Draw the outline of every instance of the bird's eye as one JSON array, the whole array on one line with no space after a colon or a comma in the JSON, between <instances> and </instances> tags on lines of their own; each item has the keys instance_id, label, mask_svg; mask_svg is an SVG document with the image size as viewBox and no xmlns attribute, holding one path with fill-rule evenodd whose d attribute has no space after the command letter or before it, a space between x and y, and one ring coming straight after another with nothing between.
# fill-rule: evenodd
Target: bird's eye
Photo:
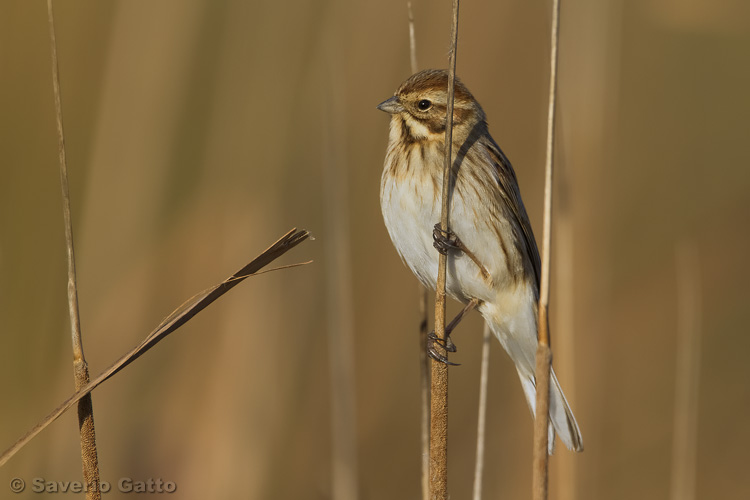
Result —
<instances>
[{"instance_id":1,"label":"bird's eye","mask_svg":"<svg viewBox=\"0 0 750 500\"><path fill-rule=\"evenodd\" d=\"M418 106L419 110L424 111L428 110L432 106L432 102L429 100L425 99L418 101Z\"/></svg>"}]
</instances>

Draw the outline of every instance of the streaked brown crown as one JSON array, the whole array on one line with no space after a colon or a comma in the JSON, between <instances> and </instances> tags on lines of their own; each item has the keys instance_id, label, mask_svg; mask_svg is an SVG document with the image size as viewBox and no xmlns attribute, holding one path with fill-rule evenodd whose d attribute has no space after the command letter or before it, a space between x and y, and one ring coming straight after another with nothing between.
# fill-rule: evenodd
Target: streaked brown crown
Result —
<instances>
[{"instance_id":1,"label":"streaked brown crown","mask_svg":"<svg viewBox=\"0 0 750 500\"><path fill-rule=\"evenodd\" d=\"M445 116L447 110L448 90L448 70L427 69L415 74L402 83L395 95L405 112L413 119L427 126L431 132L436 133L444 132ZM455 81L454 114L454 133L463 131L467 132L479 121L485 122L485 115L481 107L470 92L457 77Z\"/></svg>"}]
</instances>

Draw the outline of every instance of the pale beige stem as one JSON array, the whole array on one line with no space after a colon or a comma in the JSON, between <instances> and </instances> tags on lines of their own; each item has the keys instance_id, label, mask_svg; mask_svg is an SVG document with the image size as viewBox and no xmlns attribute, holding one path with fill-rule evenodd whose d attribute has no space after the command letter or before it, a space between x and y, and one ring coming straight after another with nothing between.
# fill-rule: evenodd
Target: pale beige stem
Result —
<instances>
[{"instance_id":1,"label":"pale beige stem","mask_svg":"<svg viewBox=\"0 0 750 500\"><path fill-rule=\"evenodd\" d=\"M575 374L576 360L573 336L575 326L574 309L575 305L574 268L574 222L569 200L569 184L566 180L571 177L567 171L567 163L558 161L556 172L557 193L555 207L556 216L554 242L556 248L555 257L556 316L553 323L556 334L555 355L559 367L564 367L564 371L558 371L558 375L566 380L566 394L570 402L576 400L576 379ZM557 456L554 474L556 478L554 491L558 500L575 500L580 496L577 491L577 456L570 453L562 453ZM558 151L563 152L558 145Z\"/></svg>"},{"instance_id":2,"label":"pale beige stem","mask_svg":"<svg viewBox=\"0 0 750 500\"><path fill-rule=\"evenodd\" d=\"M419 354L421 409L421 436L422 496L423 500L429 500L429 439L430 417L430 401L429 397L430 385L430 369L426 349L428 329L428 310L429 290L420 284L419 289ZM407 1L408 22L409 26L410 53L411 73L415 74L418 70L416 50L415 24L411 2Z\"/></svg>"},{"instance_id":3,"label":"pale beige stem","mask_svg":"<svg viewBox=\"0 0 750 500\"><path fill-rule=\"evenodd\" d=\"M416 48L415 25L411 2L407 0L407 5L409 25L410 54L411 70L412 74L416 73L418 69Z\"/></svg>"},{"instance_id":4,"label":"pale beige stem","mask_svg":"<svg viewBox=\"0 0 750 500\"><path fill-rule=\"evenodd\" d=\"M671 487L670 498L674 500L694 500L696 496L696 476L700 369L701 349L701 305L700 260L694 244L684 242L677 246L677 279L678 327L676 347L677 354L672 459Z\"/></svg>"},{"instance_id":5,"label":"pale beige stem","mask_svg":"<svg viewBox=\"0 0 750 500\"><path fill-rule=\"evenodd\" d=\"M481 500L482 496L482 488L484 464L484 455L486 436L486 422L487 404L489 361L490 347L492 334L488 323L484 323L480 376L480 387L478 411L477 436L476 456L473 491L473 500Z\"/></svg>"},{"instance_id":6,"label":"pale beige stem","mask_svg":"<svg viewBox=\"0 0 750 500\"><path fill-rule=\"evenodd\" d=\"M349 222L348 173L341 144L346 144L344 119L345 111L341 96L345 94L341 82L346 81L336 61L332 61L328 74L333 75L327 88L331 90L323 107L324 122L322 128L326 133L324 148L324 179L326 206L326 230L329 236L326 240L326 284L327 324L329 363L329 379L331 390L332 476L332 500L356 500L358 496L358 465L356 443L356 397L354 355L354 314Z\"/></svg>"}]
</instances>

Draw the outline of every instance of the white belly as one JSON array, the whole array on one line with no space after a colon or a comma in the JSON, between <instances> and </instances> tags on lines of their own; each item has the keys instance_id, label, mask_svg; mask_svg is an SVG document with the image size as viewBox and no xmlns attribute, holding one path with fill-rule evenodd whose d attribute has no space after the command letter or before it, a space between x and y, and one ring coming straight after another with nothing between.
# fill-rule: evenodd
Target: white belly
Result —
<instances>
[{"instance_id":1,"label":"white belly","mask_svg":"<svg viewBox=\"0 0 750 500\"><path fill-rule=\"evenodd\" d=\"M404 261L424 284L432 289L436 287L439 254L433 246L433 227L440 221L441 199L433 194L434 188L431 179L420 176L410 176L395 183L384 178L381 188L381 206L386 226L394 245ZM492 279L485 278L476 263L460 251L450 251L448 255L446 288L449 295L464 303L475 297L485 302L494 298L493 284L507 280L505 257L500 243L490 225L492 221L486 200L480 200L472 196L473 190L463 190L464 197L457 190L453 197L450 213L450 228L473 253L489 272Z\"/></svg>"}]
</instances>

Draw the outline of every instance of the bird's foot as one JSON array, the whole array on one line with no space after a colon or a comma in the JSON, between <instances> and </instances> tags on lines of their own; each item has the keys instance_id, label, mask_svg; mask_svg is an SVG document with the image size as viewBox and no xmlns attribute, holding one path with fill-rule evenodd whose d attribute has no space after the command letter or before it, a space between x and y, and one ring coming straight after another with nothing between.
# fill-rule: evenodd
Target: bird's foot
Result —
<instances>
[{"instance_id":1,"label":"bird's foot","mask_svg":"<svg viewBox=\"0 0 750 500\"><path fill-rule=\"evenodd\" d=\"M449 229L445 231L442 228L440 222L434 225L433 236L433 245L440 254L447 255L449 250L462 250L463 245L458 237Z\"/></svg>"},{"instance_id":2,"label":"bird's foot","mask_svg":"<svg viewBox=\"0 0 750 500\"><path fill-rule=\"evenodd\" d=\"M440 254L447 255L448 250L458 250L468 256L478 267L484 279L491 285L492 281L491 275L482 263L478 259L474 253L469 250L453 231L449 229L446 231L443 230L440 223L434 225L433 236L433 245Z\"/></svg>"},{"instance_id":3,"label":"bird's foot","mask_svg":"<svg viewBox=\"0 0 750 500\"><path fill-rule=\"evenodd\" d=\"M456 363L450 362L445 354L441 353L438 348L447 353L450 352L456 352L457 349L455 345L452 341L449 334L447 332L445 338L439 338L433 330L427 335L427 345L426 345L428 356L434 360L452 366L460 366Z\"/></svg>"}]
</instances>

